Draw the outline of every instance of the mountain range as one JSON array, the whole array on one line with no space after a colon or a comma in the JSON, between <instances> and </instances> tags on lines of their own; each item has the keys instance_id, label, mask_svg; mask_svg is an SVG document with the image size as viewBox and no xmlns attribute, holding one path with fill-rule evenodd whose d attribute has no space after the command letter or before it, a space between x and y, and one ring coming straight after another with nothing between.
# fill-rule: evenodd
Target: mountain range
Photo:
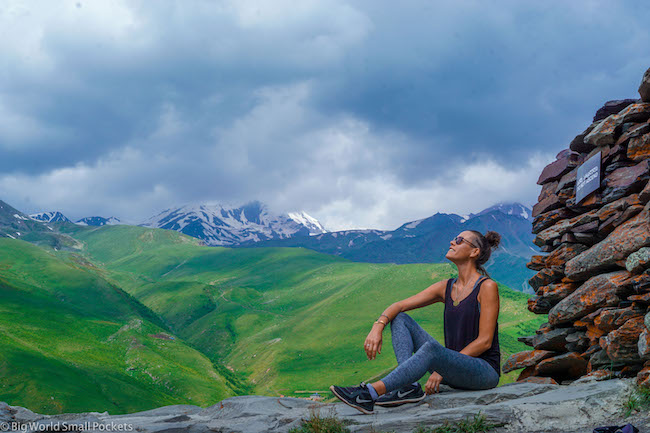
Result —
<instances>
[{"instance_id":1,"label":"mountain range","mask_svg":"<svg viewBox=\"0 0 650 433\"><path fill-rule=\"evenodd\" d=\"M393 230L361 229L355 230L327 231L319 221L305 212L273 214L264 203L256 200L240 206L228 206L220 204L193 204L167 209L137 225L145 227L174 230L199 239L206 245L238 248L261 247L302 247L360 262L383 263L437 263L446 261L445 255L451 239L462 230L477 230L484 233L488 230L494 230L502 235L500 247L494 251L485 268L492 277L515 289L530 294L534 292L527 282L535 274L525 266L533 254L540 254L539 249L533 243L531 208L521 204L501 202L474 214L463 215L438 213L426 218L408 222ZM70 221L65 215L57 211L33 214L28 217L14 209L21 218L43 222ZM121 224L118 218L89 217L78 220L75 224L95 226ZM16 238L20 236L10 230L5 235Z\"/></svg>"},{"instance_id":2,"label":"mountain range","mask_svg":"<svg viewBox=\"0 0 650 433\"><path fill-rule=\"evenodd\" d=\"M93 226L114 225L121 224L120 218L112 217L107 218L99 216L91 216L82 218L74 222L75 224ZM32 219L44 222L73 222L60 212L58 211L51 211L49 212L42 212L28 215Z\"/></svg>"},{"instance_id":3,"label":"mountain range","mask_svg":"<svg viewBox=\"0 0 650 433\"><path fill-rule=\"evenodd\" d=\"M499 203L476 214L462 215L438 213L430 217L406 223L394 230L376 230L370 229L329 232L311 236L297 236L289 238L254 242L244 242L234 247L302 247L329 254L340 256L356 262L389 263L405 264L410 263L438 263L446 261L445 256L452 238L464 230L476 230L483 233L489 230L498 232L501 236L500 246L492 254L485 266L490 276L516 290L531 294L534 292L527 282L536 273L525 266L533 254L540 254L539 249L533 242L531 209L519 203Z\"/></svg>"}]
</instances>

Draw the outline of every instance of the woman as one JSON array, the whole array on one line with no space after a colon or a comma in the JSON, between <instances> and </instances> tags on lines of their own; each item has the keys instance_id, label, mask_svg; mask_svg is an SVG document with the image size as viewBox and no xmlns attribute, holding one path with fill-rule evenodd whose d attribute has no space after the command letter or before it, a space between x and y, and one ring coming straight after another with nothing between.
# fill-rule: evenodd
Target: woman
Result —
<instances>
[{"instance_id":1,"label":"woman","mask_svg":"<svg viewBox=\"0 0 650 433\"><path fill-rule=\"evenodd\" d=\"M445 257L456 265L459 277L437 282L417 294L393 304L386 309L375 322L365 341L364 348L370 361L381 351L383 329L390 322L393 348L399 365L384 378L371 384L363 383L354 387L330 386L331 391L345 403L367 414L373 414L374 405L391 406L420 401L426 397L418 381L427 371L432 373L425 386L426 395L438 391L440 383L461 389L489 389L497 386L500 376L500 354L498 336L499 295L497 285L489 276L483 267L500 241L500 234L490 230L484 235L474 230L466 230L450 242L450 247ZM444 327L445 343L444 347L424 330L405 312L432 304L437 302L444 302Z\"/></svg>"}]
</instances>

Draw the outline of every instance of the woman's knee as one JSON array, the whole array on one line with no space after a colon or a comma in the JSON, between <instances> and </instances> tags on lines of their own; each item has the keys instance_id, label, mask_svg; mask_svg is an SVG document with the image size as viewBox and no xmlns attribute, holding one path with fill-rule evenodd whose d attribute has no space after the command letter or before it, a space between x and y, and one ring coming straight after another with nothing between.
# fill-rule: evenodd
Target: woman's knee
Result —
<instances>
[{"instance_id":1,"label":"woman's knee","mask_svg":"<svg viewBox=\"0 0 650 433\"><path fill-rule=\"evenodd\" d=\"M419 348L417 352L422 359L426 359L427 366L426 370L432 373L435 368L441 366L441 362L445 363L444 362L444 356L442 355L441 348L444 349L437 341L434 340L426 342Z\"/></svg>"},{"instance_id":2,"label":"woman's knee","mask_svg":"<svg viewBox=\"0 0 650 433\"><path fill-rule=\"evenodd\" d=\"M436 340L433 338L431 338L422 345L422 349L432 354L439 355L444 351L450 349L447 349L441 344Z\"/></svg>"},{"instance_id":3,"label":"woman's knee","mask_svg":"<svg viewBox=\"0 0 650 433\"><path fill-rule=\"evenodd\" d=\"M408 321L412 321L413 320L408 314L404 312L399 312L393 319L390 323L392 328L393 325L397 325L405 323Z\"/></svg>"}]
</instances>

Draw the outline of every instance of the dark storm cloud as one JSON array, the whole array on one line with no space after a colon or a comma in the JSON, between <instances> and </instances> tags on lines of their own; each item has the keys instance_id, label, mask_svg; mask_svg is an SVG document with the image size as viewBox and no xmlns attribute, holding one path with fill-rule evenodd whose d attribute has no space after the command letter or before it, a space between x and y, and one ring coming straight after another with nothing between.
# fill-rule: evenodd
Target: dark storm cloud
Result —
<instances>
[{"instance_id":1,"label":"dark storm cloud","mask_svg":"<svg viewBox=\"0 0 650 433\"><path fill-rule=\"evenodd\" d=\"M0 22L7 36L0 44L0 195L25 211L62 210L74 218L94 214L112 214L136 220L183 202L207 200L244 201L257 198L281 210L306 209L335 226L389 227L440 211L469 212L498 200L518 200L532 206L538 192L535 174L589 124L596 109L608 99L635 97L640 76L650 64L646 26L650 15L641 2L544 2L375 2L199 2L69 2L64 7L11 1L3 5ZM485 181L499 175L499 182Z\"/></svg>"},{"instance_id":2,"label":"dark storm cloud","mask_svg":"<svg viewBox=\"0 0 650 433\"><path fill-rule=\"evenodd\" d=\"M301 39L337 31L338 18L318 23L315 11L293 17L286 29L279 25L237 23L236 7L221 7L217 4L160 2L154 7L145 2L124 12L133 15L134 23L112 26L106 16L108 31L99 31L86 23L86 28L66 27L63 22L39 16L38 6L34 5L27 15L37 15L26 20L35 24L31 29L46 63L47 73L35 74L31 71L43 66L30 62L24 52L6 53L4 63L11 66L1 87L2 101L9 106L22 108L31 117L59 132L43 140L41 136L3 137L5 154L0 164L2 172L16 171L34 174L80 162L91 163L111 150L122 147L131 139L146 136L155 124L161 105L171 102L186 115L197 119L199 140L205 141L209 125L225 125L251 108L253 92L261 86L288 84L311 77L321 66L319 59L309 59L314 47ZM74 23L94 20L89 15L102 11L85 11L86 6L69 12ZM328 53L318 53L327 68ZM353 25L356 16L364 18L355 12L351 17Z\"/></svg>"},{"instance_id":3,"label":"dark storm cloud","mask_svg":"<svg viewBox=\"0 0 650 433\"><path fill-rule=\"evenodd\" d=\"M348 109L380 128L394 128L419 138L403 151L400 176L416 178L430 175L424 167L437 168L444 161L454 160L471 152L491 153L499 163L511 168L517 166L533 150L559 150L566 147L581 128L588 126L595 111L608 99L635 97L641 71L650 64L650 52L641 46L650 41L644 28L650 13L641 3L573 2L573 6L552 2L465 2L436 6L431 2L409 2L410 8L369 8L368 12L376 29L391 30L371 32L363 47L357 47L347 58L352 64L321 96L322 105L333 111ZM445 146L431 145L439 135L450 139Z\"/></svg>"}]
</instances>

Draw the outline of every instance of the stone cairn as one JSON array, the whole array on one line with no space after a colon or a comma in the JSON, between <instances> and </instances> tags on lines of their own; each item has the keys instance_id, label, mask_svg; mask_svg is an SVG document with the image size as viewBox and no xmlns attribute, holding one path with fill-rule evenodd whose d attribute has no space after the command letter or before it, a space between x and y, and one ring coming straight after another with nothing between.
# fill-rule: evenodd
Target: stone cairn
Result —
<instances>
[{"instance_id":1,"label":"stone cairn","mask_svg":"<svg viewBox=\"0 0 650 433\"><path fill-rule=\"evenodd\" d=\"M569 147L558 154L555 161L544 168L537 182L543 188L533 209L535 242L546 255L534 255L526 267L539 272L528 281L537 294L528 301L528 310L538 314L548 314L548 321L539 327L535 335L517 338L533 349L511 355L501 368L504 373L524 367L517 380L566 384L585 377L598 380L616 377L635 377L639 385L650 386L650 81L650 68L644 74L639 90L641 98L610 101L597 111L591 125L571 142ZM601 186L576 205L575 190L577 167L597 153L601 152Z\"/></svg>"}]
</instances>

